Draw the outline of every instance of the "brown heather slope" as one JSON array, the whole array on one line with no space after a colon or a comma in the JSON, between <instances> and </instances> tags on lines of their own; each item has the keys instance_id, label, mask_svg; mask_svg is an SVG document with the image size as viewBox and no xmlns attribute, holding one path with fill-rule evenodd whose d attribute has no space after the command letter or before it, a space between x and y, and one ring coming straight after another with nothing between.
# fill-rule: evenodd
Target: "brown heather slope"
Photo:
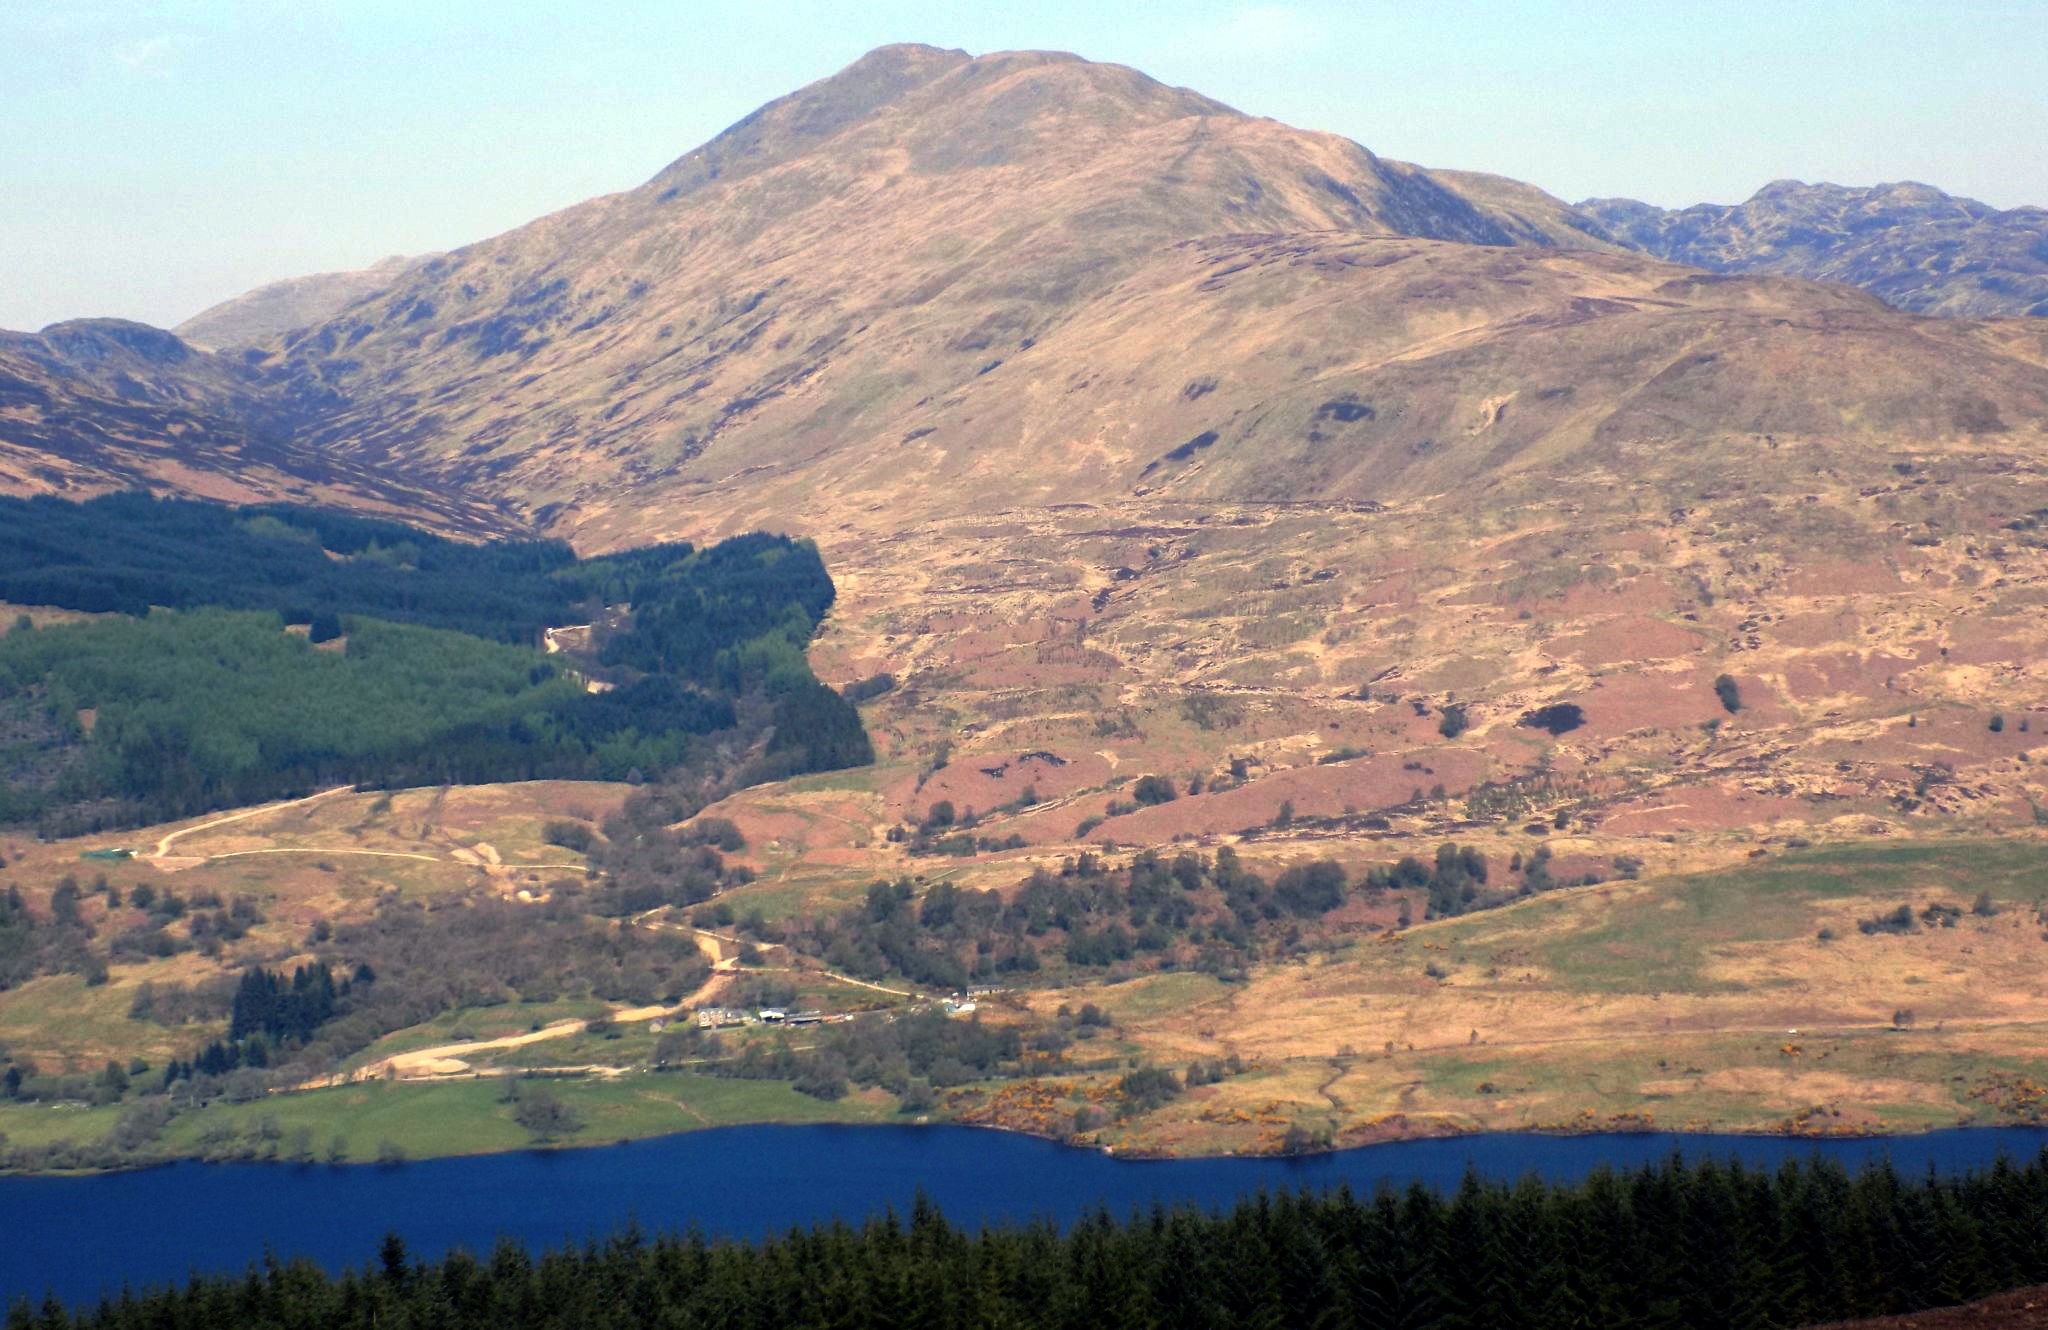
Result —
<instances>
[{"instance_id":1,"label":"brown heather slope","mask_svg":"<svg viewBox=\"0 0 2048 1330\"><path fill-rule=\"evenodd\" d=\"M2048 1324L2048 1286L2037 1286L2008 1292L1962 1306L1935 1309L1916 1313L1832 1323L1810 1330L2035 1330Z\"/></svg>"},{"instance_id":2,"label":"brown heather slope","mask_svg":"<svg viewBox=\"0 0 2048 1330\"><path fill-rule=\"evenodd\" d=\"M581 205L425 265L390 292L286 343L273 372L282 387L309 400L337 392L348 405L315 421L309 437L362 454L552 505L654 484L696 486L745 469L894 449L922 409L972 387L1005 415L1031 397L1073 394L1084 408L1142 411L1149 404L1085 361L1068 327L1129 284L1185 264L1174 246L1191 238L1304 231L1415 236L1493 246L1548 241L1542 225L1476 207L1420 169L1383 161L1348 141L1252 118L1121 68L1033 52L969 58L926 48L885 48L823 83L770 106L633 191ZM1173 303L1152 309L1145 338L1172 347ZM1034 346L1051 377L1013 365Z\"/></svg>"},{"instance_id":3,"label":"brown heather slope","mask_svg":"<svg viewBox=\"0 0 2048 1330\"><path fill-rule=\"evenodd\" d=\"M397 286L263 353L252 417L281 422L319 456L513 507L588 550L767 526L817 537L843 590L819 658L835 682L886 669L914 686L873 709L893 759L877 816L916 812L925 755L1053 751L1070 764L1040 789L1111 791L1147 767L1192 775L1248 753L1271 780L1106 824L1123 841L1240 830L1290 802L1305 816L1406 807L1410 832L1455 829L1465 809L1408 798L1574 773L1573 807L1645 836L1950 813L2023 826L2044 794L2026 761L2048 590L2048 324L1916 319L1848 287L1683 269L1573 240L1569 209L1512 180L1427 173L1073 56L890 47L765 108L632 191L581 205L412 269ZM1589 727L1551 746L1514 723L1532 705L1580 702ZM1027 840L1059 844L1095 805L1020 819ZM1747 709L1714 735L1713 678L1739 675ZM985 809L1020 793L1009 777L945 793ZM1437 735L1437 713L1455 696L1477 722L1454 742ZM1242 722L1191 724L1189 698L1215 698ZM1371 749L1369 762L1317 764L1345 748Z\"/></svg>"}]
</instances>

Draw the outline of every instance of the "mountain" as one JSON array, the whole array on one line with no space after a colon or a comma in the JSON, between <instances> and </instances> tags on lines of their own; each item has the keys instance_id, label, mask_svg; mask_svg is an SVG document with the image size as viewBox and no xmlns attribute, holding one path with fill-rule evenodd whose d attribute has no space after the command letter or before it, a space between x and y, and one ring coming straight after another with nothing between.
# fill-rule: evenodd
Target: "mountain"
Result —
<instances>
[{"instance_id":1,"label":"mountain","mask_svg":"<svg viewBox=\"0 0 2048 1330\"><path fill-rule=\"evenodd\" d=\"M299 276L269 283L213 306L177 325L172 331L188 343L208 350L230 350L257 345L274 339L294 329L326 321L357 300L388 287L410 269L432 256L390 256L364 269Z\"/></svg>"},{"instance_id":2,"label":"mountain","mask_svg":"<svg viewBox=\"0 0 2048 1330\"><path fill-rule=\"evenodd\" d=\"M379 512L414 514L433 525L456 531L486 532L507 528L505 515L440 489L378 472L342 454L327 453L296 440L262 388L237 361L195 349L170 332L123 320L91 319L58 323L33 334L0 331L0 492L87 495L114 489L141 488L239 502L284 500L337 504Z\"/></svg>"},{"instance_id":3,"label":"mountain","mask_svg":"<svg viewBox=\"0 0 2048 1330\"><path fill-rule=\"evenodd\" d=\"M1290 234L1424 238L1499 249L1552 243L1557 220L1476 204L1422 169L1386 161L1347 141L1253 118L1125 69L1041 52L986 56L902 46L875 52L839 75L767 107L628 193L599 199L433 261L329 323L285 338L267 373L294 400L342 402L310 422L307 437L397 465L554 505L651 483L688 485L817 453L895 449L957 392L1023 388L1018 362L1060 364L1078 344L1054 340L1089 311L1189 260L1176 245L1206 237Z\"/></svg>"},{"instance_id":4,"label":"mountain","mask_svg":"<svg viewBox=\"0 0 2048 1330\"><path fill-rule=\"evenodd\" d=\"M1723 438L1968 438L1979 425L2028 430L2041 418L2042 374L2024 336L1916 327L1851 290L1772 279L1709 279L1626 253L1541 191L1492 177L1436 175L1335 138L1258 119L1126 69L1059 55L890 47L761 110L629 192L594 200L417 266L389 289L264 349L260 377L313 446L525 506L551 528L601 543L703 524L779 522L803 528L1157 491L1179 497L1389 501L1471 484L1543 486L1556 470L1601 467L1652 439L1693 450L1656 453L1647 465L1697 467L1700 446ZM1854 343L1872 371L1842 378L1841 350Z\"/></svg>"},{"instance_id":5,"label":"mountain","mask_svg":"<svg viewBox=\"0 0 2048 1330\"><path fill-rule=\"evenodd\" d=\"M1568 787L1584 825L1626 838L1828 825L1858 835L1912 816L2025 826L2047 797L2016 719L2048 703L2026 664L2048 648L2032 606L2048 584L2048 321L1917 318L1847 284L1682 267L1633 251L1530 186L1389 162L1348 141L1254 118L1132 71L1058 55L891 47L763 109L646 182L419 265L389 290L249 354L250 373L302 443L506 506L588 551L767 527L817 539L842 593L816 654L835 684L884 673L912 683L874 704L884 766L867 819L912 817L934 798L980 809L1045 798L1013 825L1029 843L1070 844L1087 817L1051 797L1115 789L1134 772L1208 773L1254 762L1248 784L1114 816L1092 833L1136 845L1245 830L1280 815L1450 835ZM1590 718L1556 750L1519 723L1555 705Z\"/></svg>"},{"instance_id":6,"label":"mountain","mask_svg":"<svg viewBox=\"0 0 2048 1330\"><path fill-rule=\"evenodd\" d=\"M1675 262L1723 272L1764 272L1846 283L1868 290L1896 307L1917 313L1961 316L2048 315L2048 209L2029 207L2003 211L1914 182L1857 188L1777 180L1738 206L1703 204L1671 211L1627 199L1590 199L1576 205L1585 222L1627 246Z\"/></svg>"}]
</instances>

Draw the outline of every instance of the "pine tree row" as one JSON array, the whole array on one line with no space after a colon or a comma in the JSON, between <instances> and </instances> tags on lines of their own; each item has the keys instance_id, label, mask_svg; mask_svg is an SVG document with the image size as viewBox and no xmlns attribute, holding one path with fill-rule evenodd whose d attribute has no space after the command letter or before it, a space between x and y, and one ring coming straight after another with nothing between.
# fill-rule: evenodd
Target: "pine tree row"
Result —
<instances>
[{"instance_id":1,"label":"pine tree row","mask_svg":"<svg viewBox=\"0 0 2048 1330\"><path fill-rule=\"evenodd\" d=\"M1426 1190L1262 1196L1221 1215L1165 1208L1118 1221L1100 1212L1063 1233L1047 1223L967 1232L921 1201L908 1218L824 1226L756 1244L622 1234L608 1242L534 1257L507 1243L481 1261L460 1251L432 1264L412 1260L398 1237L387 1238L378 1263L334 1278L305 1262L268 1262L239 1278L197 1278L182 1288L126 1296L74 1315L55 1303L16 1306L8 1330L423 1326L508 1330L628 1327L1076 1327L1487 1327L1787 1327L1959 1303L1999 1290L2048 1280L2048 1158L1960 1179L1906 1179L1884 1166L1852 1176L1824 1162L1766 1173L1729 1165L1673 1163L1625 1175L1603 1172L1576 1186L1466 1182L1449 1197Z\"/></svg>"}]
</instances>

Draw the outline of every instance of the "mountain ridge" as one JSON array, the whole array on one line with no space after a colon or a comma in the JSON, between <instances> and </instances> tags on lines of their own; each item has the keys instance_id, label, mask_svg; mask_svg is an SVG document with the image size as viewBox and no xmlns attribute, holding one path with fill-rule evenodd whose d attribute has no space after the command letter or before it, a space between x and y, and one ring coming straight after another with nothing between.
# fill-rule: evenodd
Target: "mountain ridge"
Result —
<instances>
[{"instance_id":1,"label":"mountain ridge","mask_svg":"<svg viewBox=\"0 0 2048 1330\"><path fill-rule=\"evenodd\" d=\"M170 331L119 319L78 319L51 325L38 334L0 332L0 492L85 495L137 488L237 502L291 501L338 504L385 514L411 513L443 530L474 533L502 532L512 524L503 512L446 490L383 472L345 455L313 449L297 440L273 402L239 362L192 347Z\"/></svg>"},{"instance_id":2,"label":"mountain ridge","mask_svg":"<svg viewBox=\"0 0 2048 1330\"><path fill-rule=\"evenodd\" d=\"M1587 199L1574 210L1623 243L1665 259L1719 271L1768 272L1843 282L1860 287L1909 312L1957 316L2048 315L2048 209L2029 207L2002 210L1910 180L1858 188L1781 179L1766 184L1741 204L1701 204L1669 210L1627 199Z\"/></svg>"}]
</instances>

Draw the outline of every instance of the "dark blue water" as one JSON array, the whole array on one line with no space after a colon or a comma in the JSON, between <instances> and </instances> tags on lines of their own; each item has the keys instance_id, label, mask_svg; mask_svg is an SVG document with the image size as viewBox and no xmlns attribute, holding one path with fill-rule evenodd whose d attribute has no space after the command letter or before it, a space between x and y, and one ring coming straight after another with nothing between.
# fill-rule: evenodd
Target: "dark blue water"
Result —
<instances>
[{"instance_id":1,"label":"dark blue water","mask_svg":"<svg viewBox=\"0 0 2048 1330\"><path fill-rule=\"evenodd\" d=\"M2024 1162L2048 1146L2048 1131L2020 1128L1953 1130L1912 1137L1817 1141L1759 1137L1640 1134L1567 1137L1495 1135L1380 1145L1309 1158L1125 1161L1024 1136L965 1127L733 1127L610 1147L425 1161L397 1167L186 1164L86 1178L0 1178L0 1303L53 1291L67 1302L179 1280L192 1272L239 1272L269 1249L281 1257L307 1256L332 1269L367 1263L386 1231L399 1231L416 1253L432 1256L459 1245L482 1253L502 1234L534 1247L602 1236L632 1217L649 1230L680 1230L695 1224L708 1234L750 1238L836 1217L857 1220L891 1206L905 1213L920 1188L956 1223L1073 1218L1102 1204L1118 1215L1162 1201L1221 1207L1263 1189L1424 1184L1454 1188L1468 1168L1504 1181L1534 1173L1555 1181L1578 1180L1602 1164L1626 1168L1682 1154L1765 1166L1822 1156L1850 1168L1886 1157L1908 1174L1986 1168L2002 1155Z\"/></svg>"}]
</instances>

